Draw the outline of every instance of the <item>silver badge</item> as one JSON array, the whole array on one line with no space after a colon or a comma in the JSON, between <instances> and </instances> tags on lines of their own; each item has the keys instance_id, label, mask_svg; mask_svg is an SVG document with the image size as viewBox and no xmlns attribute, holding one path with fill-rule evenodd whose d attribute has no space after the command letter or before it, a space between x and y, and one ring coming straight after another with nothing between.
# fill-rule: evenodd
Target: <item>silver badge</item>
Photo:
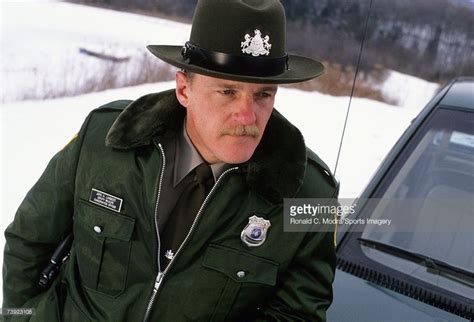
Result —
<instances>
[{"instance_id":1,"label":"silver badge","mask_svg":"<svg viewBox=\"0 0 474 322\"><path fill-rule=\"evenodd\" d=\"M244 40L241 44L242 52L253 56L270 55L270 50L272 46L269 42L270 39L268 35L262 38L261 30L255 29L254 32L255 34L253 38L248 34L244 35Z\"/></svg>"},{"instance_id":2,"label":"silver badge","mask_svg":"<svg viewBox=\"0 0 474 322\"><path fill-rule=\"evenodd\" d=\"M247 246L252 247L260 246L265 242L267 235L268 228L271 226L270 221L264 219L260 217L255 216L249 217L248 223L241 233L241 239Z\"/></svg>"}]
</instances>

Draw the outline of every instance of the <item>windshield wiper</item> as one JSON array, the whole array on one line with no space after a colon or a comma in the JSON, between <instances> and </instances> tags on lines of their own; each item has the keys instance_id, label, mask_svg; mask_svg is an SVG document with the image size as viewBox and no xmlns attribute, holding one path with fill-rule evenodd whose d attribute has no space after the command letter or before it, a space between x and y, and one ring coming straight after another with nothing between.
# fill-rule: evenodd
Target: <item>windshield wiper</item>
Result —
<instances>
[{"instance_id":1,"label":"windshield wiper","mask_svg":"<svg viewBox=\"0 0 474 322\"><path fill-rule=\"evenodd\" d=\"M456 267L450 264L428 256L391 245L369 239L358 238L360 244L403 259L425 266L427 272L445 277L474 288L474 273L470 271Z\"/></svg>"}]
</instances>

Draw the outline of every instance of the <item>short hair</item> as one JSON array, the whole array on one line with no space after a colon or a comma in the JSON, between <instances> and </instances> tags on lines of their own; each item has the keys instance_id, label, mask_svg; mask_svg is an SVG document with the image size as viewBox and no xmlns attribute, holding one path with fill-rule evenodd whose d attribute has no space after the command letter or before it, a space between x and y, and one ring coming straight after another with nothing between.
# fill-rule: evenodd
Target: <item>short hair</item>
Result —
<instances>
[{"instance_id":1,"label":"short hair","mask_svg":"<svg viewBox=\"0 0 474 322\"><path fill-rule=\"evenodd\" d=\"M186 76L189 81L192 82L195 73L185 69L181 69L181 70Z\"/></svg>"}]
</instances>

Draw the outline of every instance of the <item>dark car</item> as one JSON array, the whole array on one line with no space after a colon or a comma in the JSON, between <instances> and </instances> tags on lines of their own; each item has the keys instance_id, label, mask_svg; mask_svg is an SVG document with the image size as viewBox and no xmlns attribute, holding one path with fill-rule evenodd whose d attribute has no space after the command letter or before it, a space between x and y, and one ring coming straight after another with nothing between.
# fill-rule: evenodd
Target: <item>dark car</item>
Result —
<instances>
[{"instance_id":1,"label":"dark car","mask_svg":"<svg viewBox=\"0 0 474 322\"><path fill-rule=\"evenodd\" d=\"M375 219L390 220L390 225L375 225L363 224L343 225L338 228L337 267L334 285L334 301L328 312L327 321L457 321L472 320L474 316L474 78L458 78L443 88L428 104L415 119L392 149L360 197L355 203L355 212L347 216L351 221Z\"/></svg>"}]
</instances>

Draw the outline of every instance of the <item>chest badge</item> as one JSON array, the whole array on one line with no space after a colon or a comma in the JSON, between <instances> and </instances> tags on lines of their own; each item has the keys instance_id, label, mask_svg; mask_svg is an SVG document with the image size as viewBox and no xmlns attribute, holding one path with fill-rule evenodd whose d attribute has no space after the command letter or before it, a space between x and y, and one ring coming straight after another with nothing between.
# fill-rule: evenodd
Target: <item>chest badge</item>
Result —
<instances>
[{"instance_id":1,"label":"chest badge","mask_svg":"<svg viewBox=\"0 0 474 322\"><path fill-rule=\"evenodd\" d=\"M270 221L254 215L251 217L249 217L249 221L245 228L241 231L241 239L247 246L251 247L255 247L260 246L265 242L267 235L268 228L271 226Z\"/></svg>"}]
</instances>

